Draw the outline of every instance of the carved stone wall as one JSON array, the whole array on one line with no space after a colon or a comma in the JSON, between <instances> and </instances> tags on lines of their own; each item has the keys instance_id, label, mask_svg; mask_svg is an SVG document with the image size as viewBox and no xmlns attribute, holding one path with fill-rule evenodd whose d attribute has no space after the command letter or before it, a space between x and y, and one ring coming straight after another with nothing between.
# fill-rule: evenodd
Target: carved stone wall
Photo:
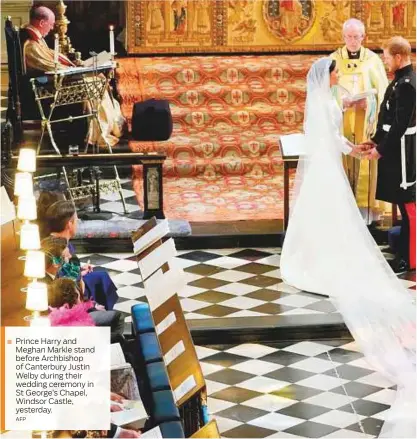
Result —
<instances>
[{"instance_id":1,"label":"carved stone wall","mask_svg":"<svg viewBox=\"0 0 417 439\"><path fill-rule=\"evenodd\" d=\"M333 50L342 44L341 30L343 22L348 18L357 17L366 24L367 32L366 46L372 48L380 48L383 41L396 34L406 37L415 45L416 19L416 0L243 0L130 0L126 2L127 14L127 49L130 54L151 53L193 53L268 52L291 51L296 52Z\"/></svg>"}]
</instances>

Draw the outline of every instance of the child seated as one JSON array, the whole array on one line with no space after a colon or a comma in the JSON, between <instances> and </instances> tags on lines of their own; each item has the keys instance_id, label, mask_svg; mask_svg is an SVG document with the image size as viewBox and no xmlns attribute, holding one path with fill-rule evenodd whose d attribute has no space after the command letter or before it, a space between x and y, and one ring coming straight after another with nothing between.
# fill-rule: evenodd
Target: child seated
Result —
<instances>
[{"instance_id":1,"label":"child seated","mask_svg":"<svg viewBox=\"0 0 417 439\"><path fill-rule=\"evenodd\" d=\"M95 306L91 301L83 302L81 299L82 295L74 280L66 278L54 280L48 287L48 301L50 308L49 319L51 323L51 326L95 326L95 323L88 311Z\"/></svg>"}]
</instances>

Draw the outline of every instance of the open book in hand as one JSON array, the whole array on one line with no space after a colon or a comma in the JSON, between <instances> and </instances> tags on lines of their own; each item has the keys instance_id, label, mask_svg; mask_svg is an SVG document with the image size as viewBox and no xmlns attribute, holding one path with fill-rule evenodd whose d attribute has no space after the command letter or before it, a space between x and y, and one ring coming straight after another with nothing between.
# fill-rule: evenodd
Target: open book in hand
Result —
<instances>
[{"instance_id":1,"label":"open book in hand","mask_svg":"<svg viewBox=\"0 0 417 439\"><path fill-rule=\"evenodd\" d=\"M353 103L369 97L377 95L377 90L373 88L373 89L359 93L355 94L350 93L347 89L339 85L343 99L347 99L351 102Z\"/></svg>"},{"instance_id":2,"label":"open book in hand","mask_svg":"<svg viewBox=\"0 0 417 439\"><path fill-rule=\"evenodd\" d=\"M128 363L127 363L122 349L120 343L114 343L112 344L111 345L111 370L115 370L129 368L132 366Z\"/></svg>"},{"instance_id":3,"label":"open book in hand","mask_svg":"<svg viewBox=\"0 0 417 439\"><path fill-rule=\"evenodd\" d=\"M110 53L106 51L102 51L96 56L98 57L92 57L87 59L83 61L83 66L86 67L93 67L95 62L95 58L97 58L97 66L101 66L109 64L112 62L111 55Z\"/></svg>"},{"instance_id":4,"label":"open book in hand","mask_svg":"<svg viewBox=\"0 0 417 439\"><path fill-rule=\"evenodd\" d=\"M112 400L110 404L119 405L122 409L121 411L113 412L111 414L111 422L116 425L132 429L138 429L143 428L146 420L148 416L143 404L142 401L125 400L121 403L116 403Z\"/></svg>"},{"instance_id":5,"label":"open book in hand","mask_svg":"<svg viewBox=\"0 0 417 439\"><path fill-rule=\"evenodd\" d=\"M141 433L141 438L148 439L161 439L163 438L162 433L159 426L156 426L156 427Z\"/></svg>"}]
</instances>

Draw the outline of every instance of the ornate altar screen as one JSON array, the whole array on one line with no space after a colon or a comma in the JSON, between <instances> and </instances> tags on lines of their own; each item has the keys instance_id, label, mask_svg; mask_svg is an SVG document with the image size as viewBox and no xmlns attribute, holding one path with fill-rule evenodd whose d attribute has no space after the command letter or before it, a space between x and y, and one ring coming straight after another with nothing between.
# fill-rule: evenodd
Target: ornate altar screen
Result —
<instances>
[{"instance_id":1,"label":"ornate altar screen","mask_svg":"<svg viewBox=\"0 0 417 439\"><path fill-rule=\"evenodd\" d=\"M379 48L384 40L396 34L400 34L408 39L415 45L416 19L416 0L220 0L130 0L126 2L127 14L127 24L126 28L128 52L132 54L147 53L201 53L216 52L220 53L243 52L312 51L333 50L342 44L341 33L342 22L352 17L360 18L366 25L367 31L366 47Z\"/></svg>"}]
</instances>

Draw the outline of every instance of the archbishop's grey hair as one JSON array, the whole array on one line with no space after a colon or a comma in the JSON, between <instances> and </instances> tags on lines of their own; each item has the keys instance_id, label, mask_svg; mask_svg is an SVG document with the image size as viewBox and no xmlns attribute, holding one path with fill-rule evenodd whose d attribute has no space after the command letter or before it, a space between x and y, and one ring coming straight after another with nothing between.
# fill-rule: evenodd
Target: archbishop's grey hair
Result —
<instances>
[{"instance_id":1,"label":"archbishop's grey hair","mask_svg":"<svg viewBox=\"0 0 417 439\"><path fill-rule=\"evenodd\" d=\"M365 25L359 20L355 18L350 18L344 22L342 29L342 33L345 34L348 28L353 27L355 27L359 29L364 36L365 32Z\"/></svg>"}]
</instances>

